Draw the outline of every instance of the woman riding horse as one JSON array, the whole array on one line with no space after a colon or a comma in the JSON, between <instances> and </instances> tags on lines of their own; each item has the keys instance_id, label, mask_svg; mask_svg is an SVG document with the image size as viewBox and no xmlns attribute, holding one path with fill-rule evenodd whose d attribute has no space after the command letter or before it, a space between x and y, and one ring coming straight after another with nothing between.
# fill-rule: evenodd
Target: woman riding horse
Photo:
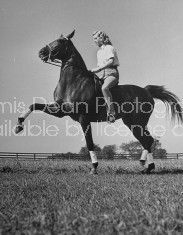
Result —
<instances>
[{"instance_id":1,"label":"woman riding horse","mask_svg":"<svg viewBox=\"0 0 183 235\"><path fill-rule=\"evenodd\" d=\"M107 116L107 122L110 123L114 123L115 121L115 110L114 108L112 96L110 90L113 87L119 82L119 75L117 67L119 66L119 62L118 58L117 53L111 42L109 38L106 34L105 32L98 30L93 33L93 38L95 42L99 47L100 48L97 53L97 60L98 58L97 68L93 68L91 71L98 74L97 75L101 80L102 78L104 82L102 86L102 92L103 94L108 107Z\"/></svg>"},{"instance_id":2,"label":"woman riding horse","mask_svg":"<svg viewBox=\"0 0 183 235\"><path fill-rule=\"evenodd\" d=\"M98 162L94 147L91 128L91 122L106 121L106 104L101 102L102 97L96 92L93 76L87 69L85 64L81 56L73 44L71 40L74 34L74 31L66 37L62 35L58 39L41 49L38 56L45 62L50 61L61 60L62 64L60 72L60 78L57 86L54 92L54 103L50 104L44 104L36 103L31 105L26 112L19 117L15 132L18 133L23 130L23 123L33 110L40 110L48 114L61 118L65 116L69 116L74 120L80 123L85 136L86 142L91 158L93 165L91 172L93 174L97 174L97 170ZM149 85L143 88L133 85L119 85L111 89L112 96L115 106L116 119L121 119L124 123L132 132L135 137L142 145L144 149L140 158L140 162L144 169L143 169L142 173L149 173L155 169L152 153L152 148L154 140L147 128L147 124L154 108L154 99L159 99L164 102L167 107L171 109L171 115L172 119L177 118L179 122L183 122L182 108L180 106L178 97L174 94L168 91L162 86ZM148 167L144 168L146 160L147 160Z\"/></svg>"}]
</instances>

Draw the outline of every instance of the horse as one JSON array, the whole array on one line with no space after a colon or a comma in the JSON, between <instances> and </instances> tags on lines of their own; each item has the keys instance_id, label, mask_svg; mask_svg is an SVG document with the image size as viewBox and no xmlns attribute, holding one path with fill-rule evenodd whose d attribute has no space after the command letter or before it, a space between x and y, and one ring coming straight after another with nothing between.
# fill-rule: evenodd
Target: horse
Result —
<instances>
[{"instance_id":1,"label":"horse","mask_svg":"<svg viewBox=\"0 0 183 235\"><path fill-rule=\"evenodd\" d=\"M92 165L90 173L93 174L98 174L98 164L97 155L94 149L94 145L92 135L91 122L106 122L107 113L106 106L98 81L92 72L88 70L82 57L74 45L71 39L75 35L75 30L66 36L62 35L58 38L44 47L39 52L39 56L42 61L46 63L52 62L52 63L60 61L61 65L59 81L54 91L54 102L50 104L43 104L37 103L31 104L27 110L18 117L18 121L14 132L17 134L22 131L24 126L23 123L28 116L35 110L39 110L51 115L61 118L65 116L69 116L75 121L80 123L85 136L86 144L90 154ZM170 115L172 120L176 120L181 123L183 122L183 116L179 98L174 94L163 87L165 86L149 85L143 88L135 85L126 84L124 85L117 85L111 89L116 116L116 119L121 119L133 134L136 139L140 142L143 147L143 150L140 159L141 172L149 174L154 171L155 167L152 153L154 140L147 127L148 122L154 108L155 103L155 99L159 99L165 104L167 113ZM99 86L99 90L95 88ZM147 161L147 168L145 164Z\"/></svg>"}]
</instances>

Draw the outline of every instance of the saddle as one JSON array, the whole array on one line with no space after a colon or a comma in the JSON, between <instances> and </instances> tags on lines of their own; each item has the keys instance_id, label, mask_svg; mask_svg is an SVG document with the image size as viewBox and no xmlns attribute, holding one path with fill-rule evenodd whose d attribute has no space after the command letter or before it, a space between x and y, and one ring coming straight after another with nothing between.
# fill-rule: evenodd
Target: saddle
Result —
<instances>
[{"instance_id":1,"label":"saddle","mask_svg":"<svg viewBox=\"0 0 183 235\"><path fill-rule=\"evenodd\" d=\"M95 86L96 96L100 96L98 97L102 96L103 98L102 90L103 89L101 89L104 82L104 80L99 78L96 74L93 74L93 77Z\"/></svg>"},{"instance_id":2,"label":"saddle","mask_svg":"<svg viewBox=\"0 0 183 235\"><path fill-rule=\"evenodd\" d=\"M101 97L103 97L102 89L101 89L104 82L104 80L99 78L96 74L90 71L88 71L90 75L91 76L92 76L94 82L96 94L96 96ZM113 88L118 86L118 83L112 88L113 90Z\"/></svg>"}]
</instances>

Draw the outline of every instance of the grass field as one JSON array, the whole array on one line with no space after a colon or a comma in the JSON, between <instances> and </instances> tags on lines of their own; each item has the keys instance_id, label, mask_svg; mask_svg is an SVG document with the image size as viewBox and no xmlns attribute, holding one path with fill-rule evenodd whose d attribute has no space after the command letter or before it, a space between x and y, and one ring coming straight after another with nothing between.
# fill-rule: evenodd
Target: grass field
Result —
<instances>
[{"instance_id":1,"label":"grass field","mask_svg":"<svg viewBox=\"0 0 183 235\"><path fill-rule=\"evenodd\" d=\"M98 170L100 174L93 176L89 174L90 162L78 161L58 161L54 160L32 161L24 161L0 160L0 234L4 235L13 234L34 234L38 235L61 234L96 234L94 235L109 234L146 234L183 234L183 160L156 160L156 170L154 174L148 175L141 175L138 170L138 162L129 160L117 161L101 161Z\"/></svg>"}]
</instances>

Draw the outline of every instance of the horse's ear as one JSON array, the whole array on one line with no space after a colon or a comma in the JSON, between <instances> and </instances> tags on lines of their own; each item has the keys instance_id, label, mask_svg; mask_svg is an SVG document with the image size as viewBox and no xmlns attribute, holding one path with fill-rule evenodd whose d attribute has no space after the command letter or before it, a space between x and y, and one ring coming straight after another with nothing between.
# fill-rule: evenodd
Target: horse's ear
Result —
<instances>
[{"instance_id":1,"label":"horse's ear","mask_svg":"<svg viewBox=\"0 0 183 235\"><path fill-rule=\"evenodd\" d=\"M70 39L74 36L75 32L75 30L72 30L74 31L65 37L69 39Z\"/></svg>"}]
</instances>

